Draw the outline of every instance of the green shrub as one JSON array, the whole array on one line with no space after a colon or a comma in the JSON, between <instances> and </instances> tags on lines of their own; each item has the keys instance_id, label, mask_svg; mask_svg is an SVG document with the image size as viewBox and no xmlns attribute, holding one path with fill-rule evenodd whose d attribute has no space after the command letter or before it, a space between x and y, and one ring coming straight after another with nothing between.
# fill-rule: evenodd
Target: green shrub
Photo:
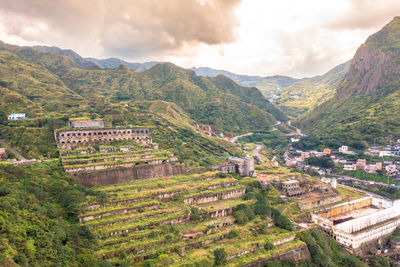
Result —
<instances>
[{"instance_id":1,"label":"green shrub","mask_svg":"<svg viewBox=\"0 0 400 267\"><path fill-rule=\"evenodd\" d=\"M220 265L225 262L227 257L227 253L226 253L224 248L221 248L214 250L214 262L216 266Z\"/></svg>"},{"instance_id":2,"label":"green shrub","mask_svg":"<svg viewBox=\"0 0 400 267\"><path fill-rule=\"evenodd\" d=\"M227 236L227 238L231 239L239 236L240 233L238 229L233 229L235 230L231 230Z\"/></svg>"},{"instance_id":3,"label":"green shrub","mask_svg":"<svg viewBox=\"0 0 400 267\"><path fill-rule=\"evenodd\" d=\"M274 246L269 240L266 240L264 245L264 249L267 250L271 250L275 247Z\"/></svg>"}]
</instances>

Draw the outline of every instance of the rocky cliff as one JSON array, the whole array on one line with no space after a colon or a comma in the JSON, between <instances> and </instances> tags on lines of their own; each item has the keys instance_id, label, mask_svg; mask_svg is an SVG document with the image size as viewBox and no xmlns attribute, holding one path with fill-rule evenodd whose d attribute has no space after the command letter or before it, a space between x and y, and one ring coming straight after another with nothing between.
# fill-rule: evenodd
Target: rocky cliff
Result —
<instances>
[{"instance_id":1,"label":"rocky cliff","mask_svg":"<svg viewBox=\"0 0 400 267\"><path fill-rule=\"evenodd\" d=\"M400 17L395 17L392 21L376 33L370 36L360 47L353 58L348 72L336 90L335 96L306 114L297 121L298 125L310 134L315 134L329 140L330 146L346 143L350 145L364 141L368 143L378 142L384 144L397 139L400 134L400 125L395 117L400 116Z\"/></svg>"},{"instance_id":2,"label":"rocky cliff","mask_svg":"<svg viewBox=\"0 0 400 267\"><path fill-rule=\"evenodd\" d=\"M337 98L343 98L350 94L368 95L383 87L389 83L393 82L394 78L399 78L400 70L400 17L395 17L393 20L378 32L370 36L366 41L357 51L351 62L350 68L344 80L337 90Z\"/></svg>"}]
</instances>

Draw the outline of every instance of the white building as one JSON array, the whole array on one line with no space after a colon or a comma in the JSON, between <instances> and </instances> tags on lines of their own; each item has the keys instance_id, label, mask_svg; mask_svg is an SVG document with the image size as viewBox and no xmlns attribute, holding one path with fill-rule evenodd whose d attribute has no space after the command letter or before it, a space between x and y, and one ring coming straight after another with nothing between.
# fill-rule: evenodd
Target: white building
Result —
<instances>
[{"instance_id":1,"label":"white building","mask_svg":"<svg viewBox=\"0 0 400 267\"><path fill-rule=\"evenodd\" d=\"M8 120L15 120L26 119L25 113L12 113L8 116Z\"/></svg>"},{"instance_id":2,"label":"white building","mask_svg":"<svg viewBox=\"0 0 400 267\"><path fill-rule=\"evenodd\" d=\"M392 151L380 151L379 153L379 157L383 157L387 156L388 157L392 156Z\"/></svg>"},{"instance_id":3,"label":"white building","mask_svg":"<svg viewBox=\"0 0 400 267\"><path fill-rule=\"evenodd\" d=\"M348 151L348 146L341 146L339 149L339 153L347 153Z\"/></svg>"},{"instance_id":4,"label":"white building","mask_svg":"<svg viewBox=\"0 0 400 267\"><path fill-rule=\"evenodd\" d=\"M336 240L341 244L350 249L356 249L366 243L377 239L385 235L392 233L396 228L400 226L400 205L399 201L393 201L377 198L368 197L344 203L313 213L312 216L313 221L322 227L331 231Z\"/></svg>"}]
</instances>

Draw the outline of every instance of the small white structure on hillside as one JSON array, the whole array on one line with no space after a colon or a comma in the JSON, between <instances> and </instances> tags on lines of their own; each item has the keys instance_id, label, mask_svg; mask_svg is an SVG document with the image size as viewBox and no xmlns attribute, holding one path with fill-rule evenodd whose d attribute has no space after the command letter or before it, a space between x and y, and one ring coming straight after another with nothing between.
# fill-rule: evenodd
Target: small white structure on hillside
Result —
<instances>
[{"instance_id":1,"label":"small white structure on hillside","mask_svg":"<svg viewBox=\"0 0 400 267\"><path fill-rule=\"evenodd\" d=\"M14 120L27 119L25 115L25 113L12 113L8 116L8 120Z\"/></svg>"}]
</instances>

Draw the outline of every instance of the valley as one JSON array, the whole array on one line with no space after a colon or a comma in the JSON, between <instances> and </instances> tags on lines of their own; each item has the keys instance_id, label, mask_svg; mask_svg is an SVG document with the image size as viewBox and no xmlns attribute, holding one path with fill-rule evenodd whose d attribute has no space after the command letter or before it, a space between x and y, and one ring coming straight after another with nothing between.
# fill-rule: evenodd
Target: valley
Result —
<instances>
[{"instance_id":1,"label":"valley","mask_svg":"<svg viewBox=\"0 0 400 267\"><path fill-rule=\"evenodd\" d=\"M299 79L281 75L263 76L242 75L206 67L183 68L169 62L155 61L136 63L116 58L85 58L72 50L43 45L21 46L0 42L0 266L11 266L277 266L398 266L400 257L400 125L397 120L400 113L399 90L400 16L369 37L359 48L352 59L321 75Z\"/></svg>"}]
</instances>

